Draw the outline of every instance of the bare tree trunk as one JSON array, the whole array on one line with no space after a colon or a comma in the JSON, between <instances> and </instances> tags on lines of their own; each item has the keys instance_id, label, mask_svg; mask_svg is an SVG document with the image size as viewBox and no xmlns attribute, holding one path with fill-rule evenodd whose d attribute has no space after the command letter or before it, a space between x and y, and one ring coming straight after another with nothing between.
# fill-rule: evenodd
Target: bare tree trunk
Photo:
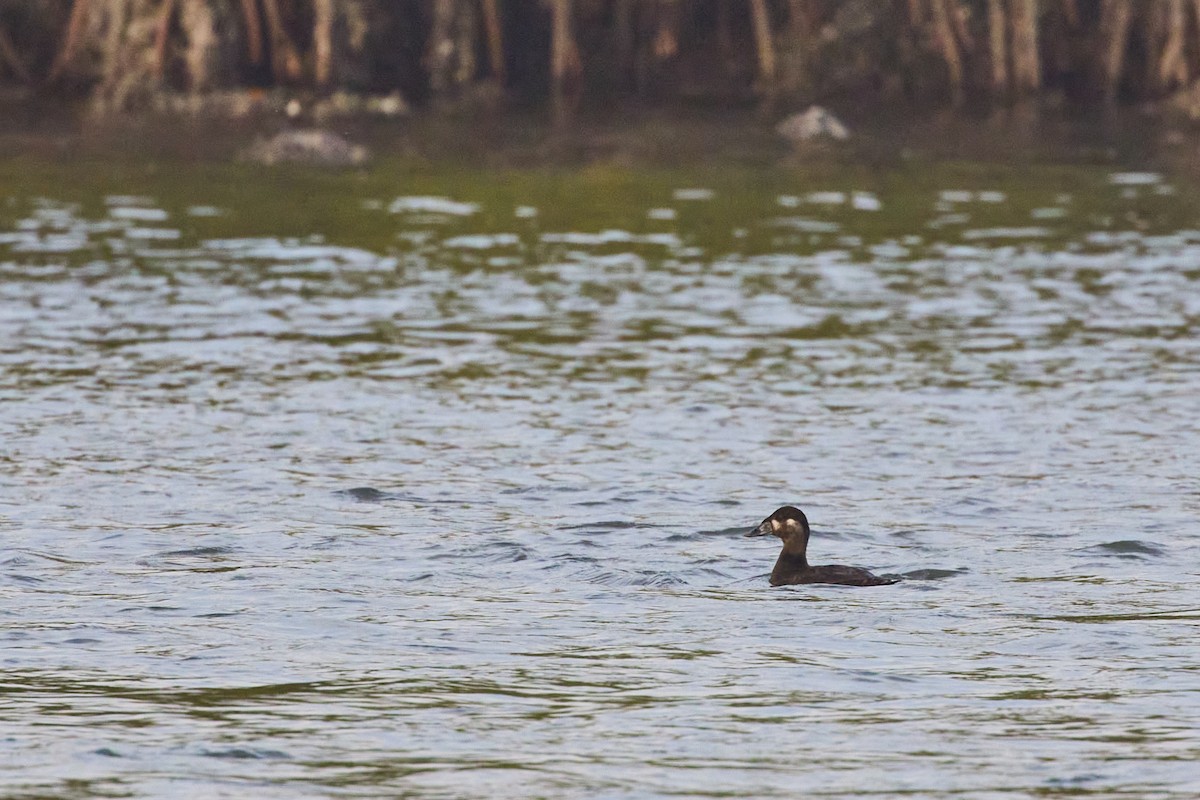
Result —
<instances>
[{"instance_id":1,"label":"bare tree trunk","mask_svg":"<svg viewBox=\"0 0 1200 800\"><path fill-rule=\"evenodd\" d=\"M452 63L454 52L454 43L452 32L455 0L434 0L433 12L426 53L426 64L431 88L435 97L446 95L452 84Z\"/></svg>"},{"instance_id":2,"label":"bare tree trunk","mask_svg":"<svg viewBox=\"0 0 1200 800\"><path fill-rule=\"evenodd\" d=\"M0 59L20 81L27 84L32 83L32 77L11 40L6 29L0 26Z\"/></svg>"},{"instance_id":3,"label":"bare tree trunk","mask_svg":"<svg viewBox=\"0 0 1200 800\"><path fill-rule=\"evenodd\" d=\"M656 8L655 21L656 28L653 43L654 56L659 61L667 61L676 57L679 51L679 31L681 23L679 0L656 0Z\"/></svg>"},{"instance_id":4,"label":"bare tree trunk","mask_svg":"<svg viewBox=\"0 0 1200 800\"><path fill-rule=\"evenodd\" d=\"M455 8L454 26L455 48L455 62L454 81L459 88L464 87L474 80L478 73L478 65L476 61L476 44L479 38L479 23L476 3L459 0Z\"/></svg>"},{"instance_id":5,"label":"bare tree trunk","mask_svg":"<svg viewBox=\"0 0 1200 800\"><path fill-rule=\"evenodd\" d=\"M928 11L925 0L906 0L907 18L908 24L899 40L899 51L902 67L901 72L910 88L919 91L923 81L923 72L922 68L923 54L928 48L928 33L926 29L928 20Z\"/></svg>"},{"instance_id":6,"label":"bare tree trunk","mask_svg":"<svg viewBox=\"0 0 1200 800\"><path fill-rule=\"evenodd\" d=\"M1146 0L1140 14L1134 13L1134 26L1139 22L1142 29L1143 55L1145 62L1145 85L1154 89L1158 88L1157 78L1160 59L1166 37L1166 9L1164 0Z\"/></svg>"},{"instance_id":7,"label":"bare tree trunk","mask_svg":"<svg viewBox=\"0 0 1200 800\"><path fill-rule=\"evenodd\" d=\"M637 93L644 96L651 92L654 83L654 67L653 49L650 43L654 40L657 23L658 10L656 0L630 0L633 12L634 34L632 42L633 46L633 82Z\"/></svg>"},{"instance_id":8,"label":"bare tree trunk","mask_svg":"<svg viewBox=\"0 0 1200 800\"><path fill-rule=\"evenodd\" d=\"M257 7L256 0L241 0L242 13L246 36L247 58L250 63L257 65L262 63L264 46L262 27Z\"/></svg>"},{"instance_id":9,"label":"bare tree trunk","mask_svg":"<svg viewBox=\"0 0 1200 800\"><path fill-rule=\"evenodd\" d=\"M96 79L90 95L92 112L102 114L140 109L152 102L161 85L156 62L156 42L162 28L163 4L161 0L107 0L92 6L86 29L80 36L87 39L89 60L88 77ZM180 2L176 2L175 9L179 14L181 28L187 31Z\"/></svg>"},{"instance_id":10,"label":"bare tree trunk","mask_svg":"<svg viewBox=\"0 0 1200 800\"><path fill-rule=\"evenodd\" d=\"M954 12L947 6L953 0L932 0L931 7L933 20L941 51L948 70L952 103L955 107L962 105L964 75L963 66L950 15Z\"/></svg>"},{"instance_id":11,"label":"bare tree trunk","mask_svg":"<svg viewBox=\"0 0 1200 800\"><path fill-rule=\"evenodd\" d=\"M483 13L487 39L490 68L493 78L502 85L505 83L506 68L505 63L500 12L498 4L500 0L483 0Z\"/></svg>"},{"instance_id":12,"label":"bare tree trunk","mask_svg":"<svg viewBox=\"0 0 1200 800\"><path fill-rule=\"evenodd\" d=\"M183 59L187 69L189 88L192 92L206 92L217 86L227 86L233 84L235 55L237 49L236 36L230 34L233 26L229 23L234 14L229 4L212 0L169 0L179 6L178 14L179 24L185 34L186 46L183 52Z\"/></svg>"},{"instance_id":13,"label":"bare tree trunk","mask_svg":"<svg viewBox=\"0 0 1200 800\"><path fill-rule=\"evenodd\" d=\"M615 0L614 17L616 61L622 77L622 86L636 71L636 36L637 15L635 11L635 0Z\"/></svg>"},{"instance_id":14,"label":"bare tree trunk","mask_svg":"<svg viewBox=\"0 0 1200 800\"><path fill-rule=\"evenodd\" d=\"M1101 33L1103 40L1102 82L1104 99L1107 105L1115 104L1124 65L1124 60L1132 12L1132 8L1128 0L1103 0L1101 19Z\"/></svg>"},{"instance_id":15,"label":"bare tree trunk","mask_svg":"<svg viewBox=\"0 0 1200 800\"><path fill-rule=\"evenodd\" d=\"M1061 0L1063 14L1067 24L1070 29L1076 29L1080 27L1081 21L1080 11L1078 7L1077 0Z\"/></svg>"},{"instance_id":16,"label":"bare tree trunk","mask_svg":"<svg viewBox=\"0 0 1200 800\"><path fill-rule=\"evenodd\" d=\"M553 0L552 13L551 68L552 92L552 104L556 123L565 123L569 117L577 92L577 84L581 67L578 50L574 37L572 19L572 0Z\"/></svg>"},{"instance_id":17,"label":"bare tree trunk","mask_svg":"<svg viewBox=\"0 0 1200 800\"><path fill-rule=\"evenodd\" d=\"M969 24L969 13L958 1L954 0L951 18L955 35L964 53L971 54L975 49L976 43Z\"/></svg>"},{"instance_id":18,"label":"bare tree trunk","mask_svg":"<svg viewBox=\"0 0 1200 800\"><path fill-rule=\"evenodd\" d=\"M812 21L810 17L810 10L807 0L789 0L788 4L789 14L788 19L789 27L799 36L806 38L812 34Z\"/></svg>"},{"instance_id":19,"label":"bare tree trunk","mask_svg":"<svg viewBox=\"0 0 1200 800\"><path fill-rule=\"evenodd\" d=\"M724 61L728 61L735 49L734 40L731 28L732 18L730 4L731 0L717 0L716 15L716 31L718 51Z\"/></svg>"},{"instance_id":20,"label":"bare tree trunk","mask_svg":"<svg viewBox=\"0 0 1200 800\"><path fill-rule=\"evenodd\" d=\"M778 69L778 85L781 91L788 93L799 93L808 83L809 59L813 26L810 4L810 0L788 0L788 17L787 24L782 34L782 43Z\"/></svg>"},{"instance_id":21,"label":"bare tree trunk","mask_svg":"<svg viewBox=\"0 0 1200 800\"><path fill-rule=\"evenodd\" d=\"M318 89L324 90L332 85L334 68L333 45L335 15L334 0L312 0L313 25L314 80Z\"/></svg>"},{"instance_id":22,"label":"bare tree trunk","mask_svg":"<svg viewBox=\"0 0 1200 800\"><path fill-rule=\"evenodd\" d=\"M988 16L989 44L991 67L992 90L996 96L1002 98L1007 97L1010 91L1007 38L1007 23L1005 15L1004 0L988 0L987 12Z\"/></svg>"},{"instance_id":23,"label":"bare tree trunk","mask_svg":"<svg viewBox=\"0 0 1200 800\"><path fill-rule=\"evenodd\" d=\"M155 31L154 44L154 70L156 78L160 80L164 77L166 65L167 48L170 26L175 10L176 0L164 0L159 16Z\"/></svg>"},{"instance_id":24,"label":"bare tree trunk","mask_svg":"<svg viewBox=\"0 0 1200 800\"><path fill-rule=\"evenodd\" d=\"M1200 30L1200 0L1192 0L1193 15L1195 19L1195 25L1197 30ZM1192 51L1194 56L1194 48L1189 48L1189 51Z\"/></svg>"},{"instance_id":25,"label":"bare tree trunk","mask_svg":"<svg viewBox=\"0 0 1200 800\"><path fill-rule=\"evenodd\" d=\"M287 33L279 6L279 0L262 0L272 47L272 69L276 80L287 83L298 82L302 76L302 64L298 50Z\"/></svg>"},{"instance_id":26,"label":"bare tree trunk","mask_svg":"<svg viewBox=\"0 0 1200 800\"><path fill-rule=\"evenodd\" d=\"M1164 19L1166 39L1160 56L1156 77L1159 91L1167 91L1187 83L1188 69L1185 53L1185 36L1187 32L1187 18L1184 0L1167 0Z\"/></svg>"},{"instance_id":27,"label":"bare tree trunk","mask_svg":"<svg viewBox=\"0 0 1200 800\"><path fill-rule=\"evenodd\" d=\"M114 107L120 108L128 95L127 87L136 80L135 70L130 68L123 56L129 53L122 53L122 42L127 31L132 35L137 10L134 6L135 0L119 0L100 7L111 15L103 47L104 61L101 83L105 90L114 95L118 101Z\"/></svg>"},{"instance_id":28,"label":"bare tree trunk","mask_svg":"<svg viewBox=\"0 0 1200 800\"><path fill-rule=\"evenodd\" d=\"M1013 76L1014 89L1020 94L1025 95L1034 94L1041 89L1041 69L1038 45L1038 0L1011 0L1010 8L1011 36L1013 63Z\"/></svg>"},{"instance_id":29,"label":"bare tree trunk","mask_svg":"<svg viewBox=\"0 0 1200 800\"><path fill-rule=\"evenodd\" d=\"M750 0L756 46L758 56L760 88L768 98L774 95L776 87L776 56L770 22L769 11L765 0Z\"/></svg>"},{"instance_id":30,"label":"bare tree trunk","mask_svg":"<svg viewBox=\"0 0 1200 800\"><path fill-rule=\"evenodd\" d=\"M68 22L62 44L49 70L47 77L47 82L52 83L58 80L73 60L79 47L85 22L89 12L90 0L75 0Z\"/></svg>"}]
</instances>

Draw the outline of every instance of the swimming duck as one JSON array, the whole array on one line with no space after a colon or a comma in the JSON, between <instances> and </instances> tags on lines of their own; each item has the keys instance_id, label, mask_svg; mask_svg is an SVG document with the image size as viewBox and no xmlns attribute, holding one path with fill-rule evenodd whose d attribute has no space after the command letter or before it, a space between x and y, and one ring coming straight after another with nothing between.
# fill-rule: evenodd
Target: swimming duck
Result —
<instances>
[{"instance_id":1,"label":"swimming duck","mask_svg":"<svg viewBox=\"0 0 1200 800\"><path fill-rule=\"evenodd\" d=\"M897 583L898 579L879 577L864 569L840 565L809 566L806 557L806 550L811 531L807 518L802 511L792 506L783 506L765 519L754 529L745 534L748 538L772 534L779 537L784 545L770 577L770 584L774 586L815 583L860 586L887 585Z\"/></svg>"}]
</instances>

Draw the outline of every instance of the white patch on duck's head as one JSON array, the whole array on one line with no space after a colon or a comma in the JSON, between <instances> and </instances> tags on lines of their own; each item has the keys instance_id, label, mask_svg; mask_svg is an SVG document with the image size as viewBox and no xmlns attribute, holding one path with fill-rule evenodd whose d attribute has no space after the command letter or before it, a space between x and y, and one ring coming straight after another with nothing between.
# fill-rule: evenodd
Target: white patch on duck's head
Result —
<instances>
[{"instance_id":1,"label":"white patch on duck's head","mask_svg":"<svg viewBox=\"0 0 1200 800\"><path fill-rule=\"evenodd\" d=\"M760 536L772 534L786 541L796 537L807 539L809 528L807 520L800 510L792 506L785 506L778 509L771 515L766 518L753 530L744 535L749 536Z\"/></svg>"},{"instance_id":2,"label":"white patch on duck's head","mask_svg":"<svg viewBox=\"0 0 1200 800\"><path fill-rule=\"evenodd\" d=\"M776 522L777 527L776 530L779 531L786 535L795 535L802 532L802 528L797 520L793 518L788 518L780 522Z\"/></svg>"},{"instance_id":3,"label":"white patch on duck's head","mask_svg":"<svg viewBox=\"0 0 1200 800\"><path fill-rule=\"evenodd\" d=\"M808 522L803 512L793 506L783 506L775 511L769 518L772 531L776 536L785 539L797 536L807 536L809 532Z\"/></svg>"}]
</instances>

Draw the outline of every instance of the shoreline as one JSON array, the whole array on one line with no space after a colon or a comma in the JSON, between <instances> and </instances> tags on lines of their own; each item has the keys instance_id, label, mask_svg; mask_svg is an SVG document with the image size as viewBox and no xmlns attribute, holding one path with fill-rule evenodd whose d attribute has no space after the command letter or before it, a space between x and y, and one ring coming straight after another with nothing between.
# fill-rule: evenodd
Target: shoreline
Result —
<instances>
[{"instance_id":1,"label":"shoreline","mask_svg":"<svg viewBox=\"0 0 1200 800\"><path fill-rule=\"evenodd\" d=\"M848 140L791 143L774 130L783 113L767 117L756 109L623 103L600 112L577 113L567 123L556 123L545 110L476 109L454 113L422 110L386 118L362 112L318 121L304 109L295 117L266 107L240 116L204 112L187 115L151 112L102 116L27 103L6 102L0 133L0 159L36 158L53 162L92 160L220 163L244 160L248 149L283 131L325 130L367 149L371 155L361 169L383 161L405 161L416 167L462 167L497 170L605 166L634 169L724 167L773 168L829 162L845 166L879 166L956 161L1003 164L1133 165L1200 177L1200 134L1189 122L1174 119L1161 110L1082 115L1019 109L974 118L959 112L935 112L918 117L897 108L867 115L831 110L851 128Z\"/></svg>"}]
</instances>

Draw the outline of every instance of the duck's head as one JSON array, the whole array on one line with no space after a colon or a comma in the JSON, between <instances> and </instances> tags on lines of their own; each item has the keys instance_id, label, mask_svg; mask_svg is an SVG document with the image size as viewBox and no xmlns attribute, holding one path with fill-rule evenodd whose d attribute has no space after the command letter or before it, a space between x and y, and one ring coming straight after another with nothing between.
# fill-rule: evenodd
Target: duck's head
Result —
<instances>
[{"instance_id":1,"label":"duck's head","mask_svg":"<svg viewBox=\"0 0 1200 800\"><path fill-rule=\"evenodd\" d=\"M746 533L747 537L774 535L780 538L786 544L794 543L800 545L806 544L810 534L809 522L803 512L792 506L783 506L766 518L754 529Z\"/></svg>"}]
</instances>

